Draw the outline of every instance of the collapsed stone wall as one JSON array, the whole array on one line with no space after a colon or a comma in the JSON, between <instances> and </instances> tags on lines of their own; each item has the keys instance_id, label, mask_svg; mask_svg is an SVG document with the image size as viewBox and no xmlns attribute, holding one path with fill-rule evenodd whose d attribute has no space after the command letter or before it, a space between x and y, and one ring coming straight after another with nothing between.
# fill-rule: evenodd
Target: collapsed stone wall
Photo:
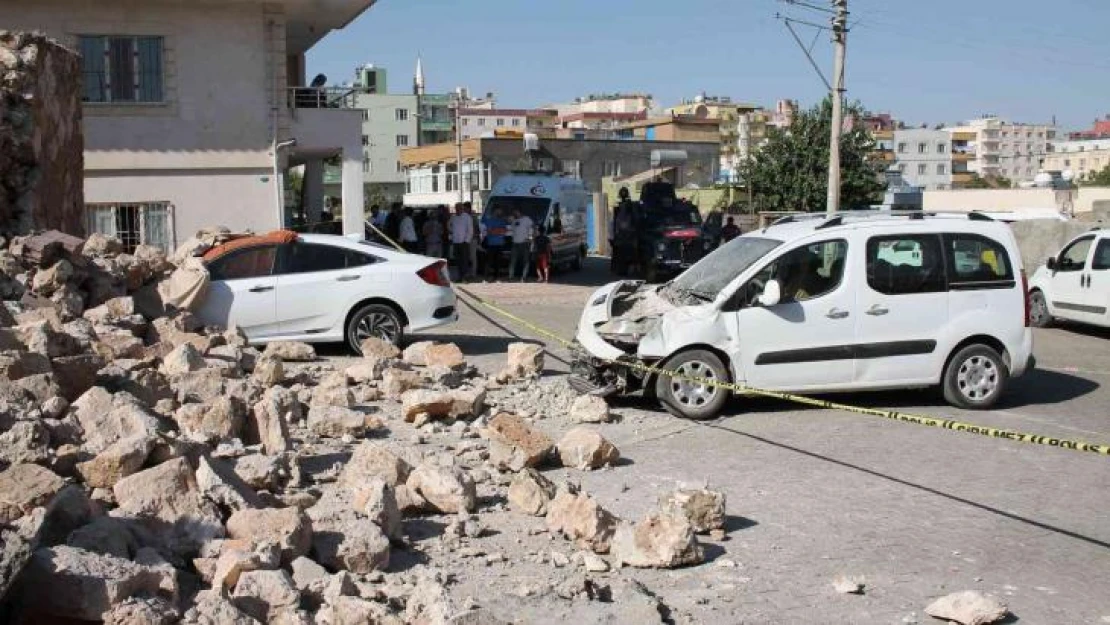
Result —
<instances>
[{"instance_id":1,"label":"collapsed stone wall","mask_svg":"<svg viewBox=\"0 0 1110 625\"><path fill-rule=\"evenodd\" d=\"M42 34L0 30L0 235L28 234L31 230L54 229L81 237L86 229L83 214L83 146L81 95L81 68L78 54Z\"/></svg>"}]
</instances>

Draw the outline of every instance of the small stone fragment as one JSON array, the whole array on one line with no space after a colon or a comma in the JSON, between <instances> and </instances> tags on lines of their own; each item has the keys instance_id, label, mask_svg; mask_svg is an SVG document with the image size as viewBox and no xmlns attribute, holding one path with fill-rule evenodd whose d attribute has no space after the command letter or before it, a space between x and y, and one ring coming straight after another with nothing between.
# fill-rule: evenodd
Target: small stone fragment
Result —
<instances>
[{"instance_id":1,"label":"small stone fragment","mask_svg":"<svg viewBox=\"0 0 1110 625\"><path fill-rule=\"evenodd\" d=\"M524 468L537 466L547 459L553 447L552 440L545 434L525 423L521 417L505 413L499 413L490 420L484 432L485 437L490 440L490 461L500 468L518 471Z\"/></svg>"},{"instance_id":2,"label":"small stone fragment","mask_svg":"<svg viewBox=\"0 0 1110 625\"><path fill-rule=\"evenodd\" d=\"M570 414L572 421L583 423L606 423L610 421L610 414L609 407L604 398L593 395L584 395L577 398L571 406L571 410Z\"/></svg>"},{"instance_id":3,"label":"small stone fragment","mask_svg":"<svg viewBox=\"0 0 1110 625\"><path fill-rule=\"evenodd\" d=\"M706 533L716 530L723 530L725 526L726 512L726 498L723 492L700 488L699 489L681 488L660 499L660 507L663 511L667 511L685 516L691 523L697 533Z\"/></svg>"},{"instance_id":4,"label":"small stone fragment","mask_svg":"<svg viewBox=\"0 0 1110 625\"><path fill-rule=\"evenodd\" d=\"M704 558L704 554L696 539L693 527L684 516L662 513L655 513L648 516L635 525L623 523L618 527L612 541L613 553L618 561L639 568L669 568L700 563Z\"/></svg>"},{"instance_id":5,"label":"small stone fragment","mask_svg":"<svg viewBox=\"0 0 1110 625\"><path fill-rule=\"evenodd\" d=\"M863 594L865 586L863 578L854 576L838 575L831 581L835 591L842 594Z\"/></svg>"},{"instance_id":6,"label":"small stone fragment","mask_svg":"<svg viewBox=\"0 0 1110 625\"><path fill-rule=\"evenodd\" d=\"M555 497L557 490L556 485L534 469L527 468L514 475L507 494L509 503L515 510L535 516L543 516L547 513L548 503Z\"/></svg>"},{"instance_id":7,"label":"small stone fragment","mask_svg":"<svg viewBox=\"0 0 1110 625\"><path fill-rule=\"evenodd\" d=\"M563 466L585 470L596 469L616 462L620 457L618 449L597 432L587 428L580 427L570 430L557 444L558 455Z\"/></svg>"},{"instance_id":8,"label":"small stone fragment","mask_svg":"<svg viewBox=\"0 0 1110 625\"><path fill-rule=\"evenodd\" d=\"M560 533L567 538L577 542L597 553L608 553L610 546L610 542L616 529L617 518L599 505L594 499L583 493L579 494L561 489L547 506L546 524L549 530Z\"/></svg>"},{"instance_id":9,"label":"small stone fragment","mask_svg":"<svg viewBox=\"0 0 1110 625\"><path fill-rule=\"evenodd\" d=\"M962 625L984 625L1002 620L1008 615L1008 608L996 598L979 592L970 590L955 593L936 599L925 608L926 613L936 618L953 621Z\"/></svg>"}]
</instances>

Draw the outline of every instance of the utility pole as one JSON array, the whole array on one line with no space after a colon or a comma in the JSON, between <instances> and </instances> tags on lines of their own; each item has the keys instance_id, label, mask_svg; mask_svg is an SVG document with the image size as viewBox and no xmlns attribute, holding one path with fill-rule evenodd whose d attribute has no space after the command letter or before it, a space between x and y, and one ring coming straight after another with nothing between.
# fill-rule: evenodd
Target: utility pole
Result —
<instances>
[{"instance_id":1,"label":"utility pole","mask_svg":"<svg viewBox=\"0 0 1110 625\"><path fill-rule=\"evenodd\" d=\"M464 99L462 88L456 89L455 108L455 134L456 152L458 202L462 204L465 200L465 195L463 187L463 172L462 137L461 114Z\"/></svg>"},{"instance_id":2,"label":"utility pole","mask_svg":"<svg viewBox=\"0 0 1110 625\"><path fill-rule=\"evenodd\" d=\"M840 207L840 148L843 117L844 70L846 51L848 0L831 0L836 10L835 16L831 19L835 49L832 92L832 122L830 144L827 201L827 213L836 213Z\"/></svg>"}]
</instances>

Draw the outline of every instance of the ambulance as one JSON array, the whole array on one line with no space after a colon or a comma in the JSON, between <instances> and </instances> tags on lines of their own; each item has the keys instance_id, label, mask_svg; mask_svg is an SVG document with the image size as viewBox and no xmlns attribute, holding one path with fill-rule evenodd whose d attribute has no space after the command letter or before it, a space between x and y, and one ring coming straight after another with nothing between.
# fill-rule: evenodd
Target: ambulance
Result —
<instances>
[{"instance_id":1,"label":"ambulance","mask_svg":"<svg viewBox=\"0 0 1110 625\"><path fill-rule=\"evenodd\" d=\"M537 227L543 225L552 242L552 266L579 270L586 256L586 230L587 208L591 197L581 180L559 174L525 171L515 171L500 178L495 184L485 204L483 219L488 218L497 213L510 223L516 210L529 217Z\"/></svg>"}]
</instances>

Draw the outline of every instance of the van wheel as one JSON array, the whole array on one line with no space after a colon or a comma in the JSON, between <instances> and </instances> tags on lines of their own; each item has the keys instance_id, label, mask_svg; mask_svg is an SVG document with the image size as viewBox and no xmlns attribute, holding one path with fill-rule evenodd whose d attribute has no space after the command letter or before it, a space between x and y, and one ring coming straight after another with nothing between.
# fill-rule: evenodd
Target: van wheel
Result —
<instances>
[{"instance_id":1,"label":"van wheel","mask_svg":"<svg viewBox=\"0 0 1110 625\"><path fill-rule=\"evenodd\" d=\"M658 375L655 385L655 395L666 410L675 416L696 420L704 420L716 417L723 408L730 395L729 390L695 381L687 378L696 378L725 383L729 381L728 369L717 355L705 350L690 350L676 355L663 365L663 369L676 372L679 376Z\"/></svg>"},{"instance_id":2,"label":"van wheel","mask_svg":"<svg viewBox=\"0 0 1110 625\"><path fill-rule=\"evenodd\" d=\"M347 325L346 333L348 346L355 354L361 354L361 345L367 338L374 337L398 346L403 338L403 331L404 325L398 312L390 306L383 304L367 304L352 314Z\"/></svg>"},{"instance_id":3,"label":"van wheel","mask_svg":"<svg viewBox=\"0 0 1110 625\"><path fill-rule=\"evenodd\" d=\"M1044 294L1039 290L1035 290L1030 293L1030 322L1034 327L1043 328L1050 326L1053 322L1053 318L1049 312Z\"/></svg>"},{"instance_id":4,"label":"van wheel","mask_svg":"<svg viewBox=\"0 0 1110 625\"><path fill-rule=\"evenodd\" d=\"M947 402L954 406L967 409L988 409L996 403L1002 394L1008 382L1009 372L1001 356L991 347L980 344L964 347L952 357L944 374L943 385L944 396Z\"/></svg>"}]
</instances>

